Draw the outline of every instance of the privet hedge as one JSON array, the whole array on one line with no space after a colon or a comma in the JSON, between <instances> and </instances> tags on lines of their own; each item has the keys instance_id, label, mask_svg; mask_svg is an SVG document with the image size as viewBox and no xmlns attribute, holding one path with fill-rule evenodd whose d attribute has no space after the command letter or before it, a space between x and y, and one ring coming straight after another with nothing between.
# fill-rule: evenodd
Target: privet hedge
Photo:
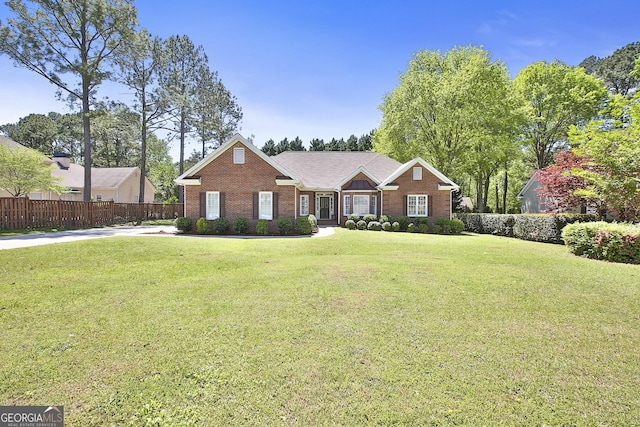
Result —
<instances>
[{"instance_id":1,"label":"privet hedge","mask_svg":"<svg viewBox=\"0 0 640 427\"><path fill-rule=\"evenodd\" d=\"M562 230L568 224L595 221L598 217L588 214L516 214L512 215L496 214L456 213L455 217L463 222L466 231L483 234L490 234L540 242L562 244Z\"/></svg>"},{"instance_id":2,"label":"privet hedge","mask_svg":"<svg viewBox=\"0 0 640 427\"><path fill-rule=\"evenodd\" d=\"M562 234L565 244L573 254L589 258L623 263L640 264L640 225L636 225L621 223L608 223L600 221L595 222L571 224L564 228Z\"/></svg>"}]
</instances>

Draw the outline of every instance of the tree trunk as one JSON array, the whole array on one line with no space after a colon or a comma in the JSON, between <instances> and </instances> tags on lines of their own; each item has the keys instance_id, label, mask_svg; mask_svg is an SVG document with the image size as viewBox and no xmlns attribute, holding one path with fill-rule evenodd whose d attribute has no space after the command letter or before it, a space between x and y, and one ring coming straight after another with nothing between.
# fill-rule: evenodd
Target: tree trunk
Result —
<instances>
[{"instance_id":1,"label":"tree trunk","mask_svg":"<svg viewBox=\"0 0 640 427\"><path fill-rule=\"evenodd\" d=\"M141 130L141 161L140 166L141 170L140 177L139 203L144 203L145 194L146 162L146 154L147 132L147 117L145 93L143 88L141 98L142 96L142 107Z\"/></svg>"},{"instance_id":2,"label":"tree trunk","mask_svg":"<svg viewBox=\"0 0 640 427\"><path fill-rule=\"evenodd\" d=\"M487 201L490 184L490 178L489 176L485 178L484 179L484 186L483 190L484 194L484 198L483 202L486 206L486 201Z\"/></svg>"},{"instance_id":3,"label":"tree trunk","mask_svg":"<svg viewBox=\"0 0 640 427\"><path fill-rule=\"evenodd\" d=\"M508 186L508 171L506 167L505 169L504 181L503 194L503 211L506 215L507 211L507 206Z\"/></svg>"},{"instance_id":4,"label":"tree trunk","mask_svg":"<svg viewBox=\"0 0 640 427\"><path fill-rule=\"evenodd\" d=\"M186 115L184 107L181 108L180 129L180 152L179 169L179 173L181 176L184 172L184 152L185 148L186 120ZM178 186L179 190L179 203L184 203L184 186Z\"/></svg>"}]
</instances>

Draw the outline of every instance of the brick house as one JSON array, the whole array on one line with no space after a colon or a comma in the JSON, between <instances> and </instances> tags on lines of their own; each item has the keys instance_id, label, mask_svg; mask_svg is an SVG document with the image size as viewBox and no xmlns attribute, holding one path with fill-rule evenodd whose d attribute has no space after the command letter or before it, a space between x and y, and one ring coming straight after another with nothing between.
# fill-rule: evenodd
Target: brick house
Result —
<instances>
[{"instance_id":1,"label":"brick house","mask_svg":"<svg viewBox=\"0 0 640 427\"><path fill-rule=\"evenodd\" d=\"M268 156L238 133L175 180L185 188L185 215L195 220L201 217L212 219L225 216L231 222L238 217L247 217L255 228L258 219L268 219L270 232L276 232L278 217L295 218L313 213L321 224L343 225L350 213L399 216L426 217L432 222L441 217L451 218L451 191L459 189L457 185L419 157L402 164L386 156L372 152L288 151L273 157Z\"/></svg>"}]
</instances>

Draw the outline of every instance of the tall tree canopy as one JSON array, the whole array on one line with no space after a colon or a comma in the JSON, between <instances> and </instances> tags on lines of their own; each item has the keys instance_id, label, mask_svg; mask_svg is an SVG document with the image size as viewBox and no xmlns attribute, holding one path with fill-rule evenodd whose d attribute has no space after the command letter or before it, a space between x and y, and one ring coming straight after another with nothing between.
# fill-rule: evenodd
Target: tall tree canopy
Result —
<instances>
[{"instance_id":1,"label":"tall tree canopy","mask_svg":"<svg viewBox=\"0 0 640 427\"><path fill-rule=\"evenodd\" d=\"M205 158L207 147L215 149L239 130L242 117L242 111L235 98L218 77L217 73L204 66L198 74L196 82L197 88L190 124L198 136L202 144L202 157Z\"/></svg>"},{"instance_id":2,"label":"tall tree canopy","mask_svg":"<svg viewBox=\"0 0 640 427\"><path fill-rule=\"evenodd\" d=\"M501 87L509 80L504 64L491 61L490 54L481 48L471 47L461 47L442 53L438 51L421 51L415 54L406 72L401 75L399 85L389 94L385 96L381 109L383 113L382 124L373 137L375 151L390 155L400 161L406 161L419 155L447 175L457 175L465 167L463 154L469 147L469 142L472 138L487 134L489 125L497 124L495 115L503 109L505 90Z\"/></svg>"},{"instance_id":3,"label":"tall tree canopy","mask_svg":"<svg viewBox=\"0 0 640 427\"><path fill-rule=\"evenodd\" d=\"M591 56L582 61L579 66L584 68L588 74L593 74L603 80L612 93L627 96L631 94L632 89L637 88L640 81L637 76L632 75L634 69L636 60L640 57L640 42L634 42L627 45L614 51L612 55L602 58Z\"/></svg>"},{"instance_id":4,"label":"tall tree canopy","mask_svg":"<svg viewBox=\"0 0 640 427\"><path fill-rule=\"evenodd\" d=\"M183 173L185 169L184 165L185 155L185 139L191 131L192 116L198 89L198 78L208 66L208 59L202 46L195 46L187 35L180 36L174 35L164 42L166 60L165 65L161 70L159 78L165 100L168 106L169 120L173 126L170 130L174 132L179 138L180 143L179 174Z\"/></svg>"},{"instance_id":5,"label":"tall tree canopy","mask_svg":"<svg viewBox=\"0 0 640 427\"><path fill-rule=\"evenodd\" d=\"M525 122L521 129L523 143L529 154L533 165L539 170L553 163L554 153L566 147L568 131L572 125L585 123L596 115L606 99L607 95L606 87L598 78L586 74L582 67L575 68L557 61L549 63L543 61L532 64L523 69L514 80L513 85L515 93L523 107Z\"/></svg>"},{"instance_id":6,"label":"tall tree canopy","mask_svg":"<svg viewBox=\"0 0 640 427\"><path fill-rule=\"evenodd\" d=\"M126 41L130 38L137 23L137 12L131 0L8 0L7 5L16 16L7 20L7 25L0 24L0 52L12 58L17 65L33 71L58 87L60 94L67 94L70 100L81 101L83 116L84 167L84 200L89 201L91 197L91 176L92 154L89 111L91 98L98 86L111 75L105 63L118 55ZM66 75L71 75L72 79L64 80Z\"/></svg>"},{"instance_id":7,"label":"tall tree canopy","mask_svg":"<svg viewBox=\"0 0 640 427\"><path fill-rule=\"evenodd\" d=\"M402 162L417 156L422 157L446 175L454 178L470 172L475 178L479 191L479 203L484 206L489 179L505 161L504 158L514 151L515 107L509 92L510 79L504 63L492 61L489 51L475 47L461 47L442 53L438 51L421 51L414 55L406 72L401 75L399 84L393 92L385 96L382 106L383 120L373 139L374 150L391 156Z\"/></svg>"},{"instance_id":8,"label":"tall tree canopy","mask_svg":"<svg viewBox=\"0 0 640 427\"><path fill-rule=\"evenodd\" d=\"M118 80L134 91L134 99L133 110L138 113L140 134L140 166L141 172L139 186L139 202L143 203L145 199L145 182L147 167L147 141L150 133L154 130L160 128L164 122L163 118L166 112L166 103L162 95L161 89L157 83L159 73L165 63L165 56L163 55L162 42L158 37L153 37L143 28L132 39L126 46L118 61L119 67Z\"/></svg>"},{"instance_id":9,"label":"tall tree canopy","mask_svg":"<svg viewBox=\"0 0 640 427\"><path fill-rule=\"evenodd\" d=\"M633 220L640 218L640 103L640 96L636 95L633 99L628 102L628 111L631 118L629 125L619 122L612 126L605 126L603 121L592 121L584 128L573 128L570 137L576 155L586 158L591 167L574 170L573 174L583 178L586 185L584 189L578 190L577 194L585 198L596 200L608 209L617 212L622 219Z\"/></svg>"}]
</instances>

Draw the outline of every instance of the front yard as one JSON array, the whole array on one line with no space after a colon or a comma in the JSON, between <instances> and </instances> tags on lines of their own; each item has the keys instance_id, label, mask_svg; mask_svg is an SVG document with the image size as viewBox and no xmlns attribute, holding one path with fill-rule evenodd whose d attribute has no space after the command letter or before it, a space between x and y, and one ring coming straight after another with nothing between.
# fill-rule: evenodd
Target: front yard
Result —
<instances>
[{"instance_id":1,"label":"front yard","mask_svg":"<svg viewBox=\"0 0 640 427\"><path fill-rule=\"evenodd\" d=\"M0 405L64 405L67 426L116 425L562 425L639 425L640 421L640 266L611 264L574 257L563 247L484 235L445 236L378 232L355 232L339 229L334 236L316 239L300 238L255 240L182 237L110 238L0 252Z\"/></svg>"}]
</instances>

